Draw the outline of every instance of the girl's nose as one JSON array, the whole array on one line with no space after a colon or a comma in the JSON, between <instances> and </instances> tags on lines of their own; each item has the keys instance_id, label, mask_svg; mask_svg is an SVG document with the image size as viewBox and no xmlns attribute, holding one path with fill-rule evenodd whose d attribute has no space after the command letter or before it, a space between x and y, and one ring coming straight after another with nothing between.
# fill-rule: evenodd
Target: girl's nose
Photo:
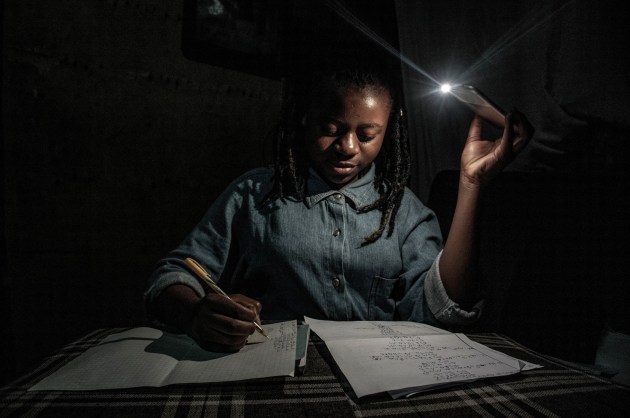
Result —
<instances>
[{"instance_id":1,"label":"girl's nose","mask_svg":"<svg viewBox=\"0 0 630 418\"><path fill-rule=\"evenodd\" d=\"M357 137L351 132L347 132L337 140L337 151L342 154L348 156L356 155L359 151L359 146Z\"/></svg>"}]
</instances>

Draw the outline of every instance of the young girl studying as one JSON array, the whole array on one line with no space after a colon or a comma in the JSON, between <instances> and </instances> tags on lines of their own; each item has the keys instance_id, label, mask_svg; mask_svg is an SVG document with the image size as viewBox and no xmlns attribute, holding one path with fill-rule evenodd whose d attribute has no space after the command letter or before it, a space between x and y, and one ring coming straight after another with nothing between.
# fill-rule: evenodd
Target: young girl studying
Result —
<instances>
[{"instance_id":1,"label":"young girl studying","mask_svg":"<svg viewBox=\"0 0 630 418\"><path fill-rule=\"evenodd\" d=\"M436 216L406 187L411 172L405 111L399 90L382 74L364 68L315 73L305 82L296 82L287 100L275 131L275 165L248 171L230 184L184 241L158 263L145 296L149 314L161 322L181 329L209 351L239 351L260 321L308 318L335 320L408 320L444 326L459 326L474 322L481 315L480 290L475 274L478 208L485 187L527 143L533 131L525 117L516 111L507 114L502 136L486 140L482 136L483 119L474 116L462 154L457 204L448 239L443 244ZM186 264L187 257L197 261L228 295L229 299L211 290Z\"/></svg>"}]
</instances>

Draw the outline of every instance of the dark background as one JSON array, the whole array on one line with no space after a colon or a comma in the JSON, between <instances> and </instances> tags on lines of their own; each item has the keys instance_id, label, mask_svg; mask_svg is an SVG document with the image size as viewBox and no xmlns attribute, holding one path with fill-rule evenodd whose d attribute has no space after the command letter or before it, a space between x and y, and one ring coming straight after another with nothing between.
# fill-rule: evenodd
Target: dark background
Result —
<instances>
[{"instance_id":1,"label":"dark background","mask_svg":"<svg viewBox=\"0 0 630 418\"><path fill-rule=\"evenodd\" d=\"M397 21L402 52L434 79L476 85L506 110L516 107L526 115L537 130L530 143L486 191L481 207L479 269L488 297L479 329L502 332L531 348L569 360L593 363L600 339L612 330L630 334L630 284L627 258L630 248L630 76L630 54L626 44L630 37L629 12L617 1L558 0L506 1L423 1L401 0L397 2ZM414 189L436 212L446 236L457 188L458 161L470 119L470 111L434 92L436 85L411 66L403 66L416 170L412 182Z\"/></svg>"},{"instance_id":2,"label":"dark background","mask_svg":"<svg viewBox=\"0 0 630 418\"><path fill-rule=\"evenodd\" d=\"M485 209L482 238L487 255L482 270L489 276L511 276L497 292L512 307L501 328L537 348L588 362L593 346L578 354L539 343L550 337L547 333L516 332L532 316L553 326L571 328L575 338L586 320L591 326L583 339L593 339L608 322L627 332L628 169L627 164L630 117L628 88L627 19L614 2L568 1L560 14L548 9L529 15L542 2L390 1L347 0L343 2L267 1L262 12L255 1L240 1L241 11L217 23L219 43L191 33L191 1L127 0L68 0L53 2L8 0L2 3L2 118L0 214L2 381L23 373L61 345L96 328L144 325L142 295L155 262L181 241L221 190L242 171L270 162L271 145L264 137L279 113L284 75L302 65L322 65L353 53L381 62L394 57L350 26L341 5L414 62L422 64L432 75L447 78L476 60L524 17L530 16L532 30L503 55L484 58L485 65L462 81L475 83L506 107L518 105L538 128L533 143L492 190ZM446 234L458 159L470 114L420 93L433 87L403 64L416 171L412 180L413 189L439 212ZM442 188L432 194L433 180L440 179ZM259 48L246 48L259 36ZM556 308L550 314L541 305Z\"/></svg>"},{"instance_id":3,"label":"dark background","mask_svg":"<svg viewBox=\"0 0 630 418\"><path fill-rule=\"evenodd\" d=\"M184 1L134 0L69 0L58 2L12 0L3 2L2 131L2 208L1 301L2 346L0 375L4 381L24 371L58 347L95 328L144 324L145 318L142 296L155 263L183 239L226 185L245 170L270 162L271 145L264 137L278 116L282 92L281 78L294 61L289 54L306 63L330 60L329 48L345 37L357 48L359 35L336 19L321 2L265 1L276 9L285 4L291 19L283 21L292 34L277 47L283 67L262 71L256 60L245 63L224 51L217 58L211 45L181 39L186 30ZM395 34L394 2L386 2L386 7L361 8L373 25ZM247 23L251 16L241 14L235 17ZM269 30L281 30L274 25Z\"/></svg>"}]
</instances>

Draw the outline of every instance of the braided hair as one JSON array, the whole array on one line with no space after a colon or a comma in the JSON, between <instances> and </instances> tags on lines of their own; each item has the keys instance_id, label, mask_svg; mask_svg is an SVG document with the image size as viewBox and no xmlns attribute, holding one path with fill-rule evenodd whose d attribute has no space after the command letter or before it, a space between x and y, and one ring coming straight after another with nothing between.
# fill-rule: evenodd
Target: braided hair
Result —
<instances>
[{"instance_id":1,"label":"braided hair","mask_svg":"<svg viewBox=\"0 0 630 418\"><path fill-rule=\"evenodd\" d=\"M304 144L305 116L308 112L316 95L332 91L338 92L350 88L383 88L389 93L391 109L383 145L379 154L374 162L376 166L375 187L379 194L378 200L357 209L361 213L379 209L382 213L379 226L373 233L366 237L363 246L378 240L389 226L389 236L393 232L396 214L399 208L410 173L410 158L405 117L401 101L401 95L386 80L380 73L359 69L334 71L333 73L314 73L307 79L296 78L286 93L280 121L270 133L274 142L274 166L273 187L262 203L278 199L284 200L290 196L301 200L305 198L309 163Z\"/></svg>"}]
</instances>

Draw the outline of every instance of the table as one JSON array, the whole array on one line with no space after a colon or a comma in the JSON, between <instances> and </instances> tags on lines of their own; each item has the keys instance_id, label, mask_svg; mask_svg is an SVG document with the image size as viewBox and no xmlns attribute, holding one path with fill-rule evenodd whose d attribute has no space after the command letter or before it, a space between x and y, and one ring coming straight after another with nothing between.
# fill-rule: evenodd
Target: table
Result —
<instances>
[{"instance_id":1,"label":"table","mask_svg":"<svg viewBox=\"0 0 630 418\"><path fill-rule=\"evenodd\" d=\"M412 416L493 416L630 417L630 389L613 383L584 367L573 366L528 349L499 334L467 334L471 339L520 359L543 365L544 367L514 375L489 379L423 393L407 399L393 400L384 394L358 399L336 365L325 345L317 336L312 334L309 344L306 370L302 376L269 378L246 381L208 384L176 385L159 388L138 388L121 390L28 392L27 389L112 333L124 331L126 327L95 331L66 346L48 358L38 367L0 390L0 417L216 417L323 417Z\"/></svg>"}]
</instances>

